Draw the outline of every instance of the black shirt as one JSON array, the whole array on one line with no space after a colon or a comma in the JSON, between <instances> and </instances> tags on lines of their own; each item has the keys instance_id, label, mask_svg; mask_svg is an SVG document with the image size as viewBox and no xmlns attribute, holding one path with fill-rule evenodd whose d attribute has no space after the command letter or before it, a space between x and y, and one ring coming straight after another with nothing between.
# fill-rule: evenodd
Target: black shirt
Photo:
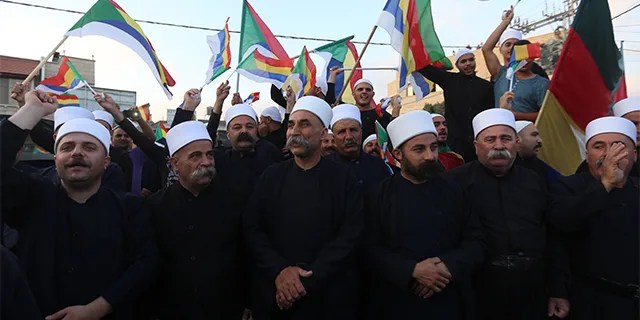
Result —
<instances>
[{"instance_id":1,"label":"black shirt","mask_svg":"<svg viewBox=\"0 0 640 320\"><path fill-rule=\"evenodd\" d=\"M460 184L466 193L466 199L478 214L485 230L489 257L511 254L523 253L528 256L539 257L543 256L546 242L545 229L545 219L548 202L547 195L546 182L533 171L514 165L504 177L497 177L477 161L469 163L445 173Z\"/></svg>"},{"instance_id":2,"label":"black shirt","mask_svg":"<svg viewBox=\"0 0 640 320\"><path fill-rule=\"evenodd\" d=\"M77 203L68 197L65 190L59 185L54 185L50 181L22 173L12 168L11 164L27 135L27 131L22 130L7 120L0 125L2 176L2 208L6 223L19 231L20 237L15 251L21 262L33 293L42 313L48 315L72 305L86 304L101 296L113 306L113 313L104 319L133 319L133 309L141 292L147 289L155 279L158 265L158 255L148 222L148 212L142 205L141 199L115 193L103 187L83 204Z\"/></svg>"},{"instance_id":3,"label":"black shirt","mask_svg":"<svg viewBox=\"0 0 640 320\"><path fill-rule=\"evenodd\" d=\"M152 222L163 263L162 272L156 290L156 314L161 319L240 319L245 306L245 257L241 231L241 210L233 206L232 195L227 184L217 177L196 197L179 183L173 185L151 196L147 202L152 213Z\"/></svg>"},{"instance_id":4,"label":"black shirt","mask_svg":"<svg viewBox=\"0 0 640 320\"><path fill-rule=\"evenodd\" d=\"M382 127L386 129L387 125L389 124L392 119L390 114L386 111L382 111L382 115L379 117L377 114L375 109L364 111L360 111L361 115L362 127L363 132L362 135L363 137L367 137L372 134L376 134L376 128L375 121L378 121Z\"/></svg>"},{"instance_id":5,"label":"black shirt","mask_svg":"<svg viewBox=\"0 0 640 320\"><path fill-rule=\"evenodd\" d=\"M466 162L470 162L476 159L475 149L473 143L474 137L472 125L472 120L477 114L494 106L494 100L493 85L488 81L476 76L467 76L460 72L456 73L448 72L432 66L428 66L418 71L423 75L430 80L437 84L444 90L445 112L448 129L448 143L454 151L462 155Z\"/></svg>"},{"instance_id":6,"label":"black shirt","mask_svg":"<svg viewBox=\"0 0 640 320\"><path fill-rule=\"evenodd\" d=\"M300 169L292 159L274 165L266 170L258 182L245 213L243 221L246 241L257 267L253 291L255 295L254 314L255 318L263 318L273 313L291 319L354 319L358 302L358 276L355 251L363 226L362 199L352 172L347 167L326 159L321 159L316 166L308 170ZM311 277L301 279L308 295L296 302L293 308L285 312L279 312L275 303L275 279L283 268L297 265L314 272Z\"/></svg>"},{"instance_id":7,"label":"black shirt","mask_svg":"<svg viewBox=\"0 0 640 320\"><path fill-rule=\"evenodd\" d=\"M367 308L368 313L366 318L379 319L416 319L427 314L438 319L460 319L460 310L465 309L460 298L462 290L471 293L469 279L471 272L481 264L484 254L483 230L477 216L472 212L470 204L459 200L464 197L461 189L452 182L440 176L432 178L423 184L414 184L404 178L401 174L397 174L381 183L366 197L367 243L364 250L365 264L371 272L368 280L370 297ZM452 274L452 281L444 290L428 299L418 298L411 289L413 271L417 263L431 257L440 257Z\"/></svg>"},{"instance_id":8,"label":"black shirt","mask_svg":"<svg viewBox=\"0 0 640 320\"><path fill-rule=\"evenodd\" d=\"M360 153L357 159L353 159L342 156L338 151L327 156L327 159L346 165L352 168L355 173L358 180L358 184L362 189L363 192L367 192L372 187L386 178L390 175L389 169L381 159L369 155L363 152Z\"/></svg>"}]
</instances>

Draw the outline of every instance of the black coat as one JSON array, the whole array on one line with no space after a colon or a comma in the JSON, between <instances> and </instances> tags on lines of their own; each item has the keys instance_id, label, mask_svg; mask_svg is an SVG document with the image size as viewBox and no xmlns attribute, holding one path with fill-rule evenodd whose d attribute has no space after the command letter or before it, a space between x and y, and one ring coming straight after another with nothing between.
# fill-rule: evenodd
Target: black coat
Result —
<instances>
[{"instance_id":1,"label":"black coat","mask_svg":"<svg viewBox=\"0 0 640 320\"><path fill-rule=\"evenodd\" d=\"M471 206L464 202L462 190L443 176L433 178L421 185L414 185L399 174L381 182L366 198L367 210L366 228L367 242L363 251L364 260L362 264L369 269L368 278L365 282L368 286L367 319L462 319L466 309L467 300L473 296L470 280L470 273L481 264L484 256L483 230L477 216L470 210ZM417 263L430 257L440 257L452 274L452 281L443 291L428 299L420 298L413 293L411 286L415 282L412 277L412 273Z\"/></svg>"},{"instance_id":2,"label":"black coat","mask_svg":"<svg viewBox=\"0 0 640 320\"><path fill-rule=\"evenodd\" d=\"M418 71L423 75L430 80L437 84L444 90L445 110L445 116L447 121L448 131L448 143L454 151L462 155L466 162L469 162L476 159L475 149L473 143L474 137L472 125L472 120L477 114L494 106L494 100L493 87L492 83L476 76L468 76L459 72L457 73L448 72L432 66L428 66Z\"/></svg>"},{"instance_id":3,"label":"black coat","mask_svg":"<svg viewBox=\"0 0 640 320\"><path fill-rule=\"evenodd\" d=\"M551 210L551 221L557 228L568 233L572 274L571 301L571 317L577 319L636 319L640 317L638 306L639 300L610 288L596 279L602 278L625 285L629 284L637 286L639 282L640 258L640 234L638 226L640 221L640 190L637 178L629 178L623 188L615 188L608 193L601 182L593 178L590 173L580 173L572 176L561 178L552 188L553 200Z\"/></svg>"},{"instance_id":4,"label":"black coat","mask_svg":"<svg viewBox=\"0 0 640 320\"><path fill-rule=\"evenodd\" d=\"M326 157L326 158L351 167L355 173L358 180L358 184L365 193L375 185L391 175L387 166L381 159L371 156L361 151L357 159L354 159L347 158L341 155L337 152L336 152Z\"/></svg>"},{"instance_id":5,"label":"black coat","mask_svg":"<svg viewBox=\"0 0 640 320\"><path fill-rule=\"evenodd\" d=\"M227 185L217 176L209 186L196 197L184 188L180 183L176 183L150 197L147 202L152 214L152 222L162 260L161 274L154 292L156 296L154 312L161 319L240 319L245 306L246 284L245 277L246 259L241 231L241 210L233 206L231 200L232 194Z\"/></svg>"},{"instance_id":6,"label":"black coat","mask_svg":"<svg viewBox=\"0 0 640 320\"><path fill-rule=\"evenodd\" d=\"M148 220L148 212L142 205L141 199L116 193L103 187L83 204L77 203L68 197L64 189L48 180L28 175L14 169L11 165L28 132L19 128L7 120L0 124L2 179L2 211L7 224L18 230L20 236L15 251L24 270L35 298L43 315L49 315L71 305L86 304L101 296L112 305L113 311L106 319L133 319L135 306L141 293L149 288L156 276L159 258Z\"/></svg>"},{"instance_id":7,"label":"black coat","mask_svg":"<svg viewBox=\"0 0 640 320\"><path fill-rule=\"evenodd\" d=\"M243 222L246 241L256 268L252 287L254 319L355 319L358 305L358 273L356 261L356 248L363 228L362 199L353 174L349 168L326 159L322 159L313 169L301 170L292 159L269 167L257 183L254 193L246 209ZM311 277L301 279L308 294L296 303L289 311L279 312L275 302L275 278L285 267L297 265L314 272Z\"/></svg>"}]
</instances>

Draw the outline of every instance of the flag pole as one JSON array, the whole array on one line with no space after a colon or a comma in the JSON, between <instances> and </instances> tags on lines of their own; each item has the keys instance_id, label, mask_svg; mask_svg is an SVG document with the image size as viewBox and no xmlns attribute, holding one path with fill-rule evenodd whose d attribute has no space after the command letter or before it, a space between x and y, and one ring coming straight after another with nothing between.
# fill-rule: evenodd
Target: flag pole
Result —
<instances>
[{"instance_id":1,"label":"flag pole","mask_svg":"<svg viewBox=\"0 0 640 320\"><path fill-rule=\"evenodd\" d=\"M240 74L238 73L237 72L236 88L236 93L239 93L239 88Z\"/></svg>"},{"instance_id":2,"label":"flag pole","mask_svg":"<svg viewBox=\"0 0 640 320\"><path fill-rule=\"evenodd\" d=\"M350 86L350 82L353 76L354 72L359 64L376 30L378 26L374 25L366 42L360 54L359 55L357 60L346 80L339 95L336 97L336 101L341 101L343 95L348 85L349 86Z\"/></svg>"},{"instance_id":3,"label":"flag pole","mask_svg":"<svg viewBox=\"0 0 640 320\"><path fill-rule=\"evenodd\" d=\"M97 93L89 84L85 79L84 82L85 84L93 94L94 96L98 94Z\"/></svg>"},{"instance_id":4,"label":"flag pole","mask_svg":"<svg viewBox=\"0 0 640 320\"><path fill-rule=\"evenodd\" d=\"M368 67L366 68L356 68L353 70L373 70L371 71L380 70L398 70L398 68L396 67ZM344 70L349 70L349 68L341 68L337 70L339 70L346 71Z\"/></svg>"},{"instance_id":5,"label":"flag pole","mask_svg":"<svg viewBox=\"0 0 640 320\"><path fill-rule=\"evenodd\" d=\"M33 80L33 79L37 73L41 70L42 66L46 64L46 63L54 54L61 45L65 42L68 37L66 34L61 40L40 62L32 71L27 77L27 78L22 81L22 85L26 85ZM15 98L17 94L13 93L12 92L11 97L11 98Z\"/></svg>"}]
</instances>

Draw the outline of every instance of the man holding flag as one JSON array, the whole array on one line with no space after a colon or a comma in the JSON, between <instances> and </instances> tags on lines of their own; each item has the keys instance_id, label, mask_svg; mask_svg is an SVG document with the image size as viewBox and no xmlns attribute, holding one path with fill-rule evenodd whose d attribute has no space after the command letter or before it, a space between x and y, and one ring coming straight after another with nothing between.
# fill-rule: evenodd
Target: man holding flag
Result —
<instances>
[{"instance_id":1,"label":"man holding flag","mask_svg":"<svg viewBox=\"0 0 640 320\"><path fill-rule=\"evenodd\" d=\"M447 142L453 151L459 153L467 163L476 159L475 150L473 144L473 130L470 122L478 113L487 109L493 105L493 88L490 82L476 76L476 66L475 55L470 49L462 48L455 53L455 64L459 71L458 73L449 72L431 65L419 70L421 74L438 85L444 90L445 112L449 132Z\"/></svg>"}]
</instances>

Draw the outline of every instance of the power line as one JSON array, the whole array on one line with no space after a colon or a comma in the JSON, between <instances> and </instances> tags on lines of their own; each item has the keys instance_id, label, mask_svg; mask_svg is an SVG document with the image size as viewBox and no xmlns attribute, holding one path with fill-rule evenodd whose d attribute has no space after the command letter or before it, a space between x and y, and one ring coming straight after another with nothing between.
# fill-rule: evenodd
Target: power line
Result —
<instances>
[{"instance_id":1,"label":"power line","mask_svg":"<svg viewBox=\"0 0 640 320\"><path fill-rule=\"evenodd\" d=\"M210 28L190 25L178 24L166 22L134 19L136 22L173 27L218 32L222 30L220 29ZM47 6L32 4L9 0L0 0L0 2L42 9L83 15L86 13L79 11L66 9ZM285 35L273 35L277 38L299 40L305 40L327 42L333 42L333 39L319 38ZM375 42L371 42L368 44L372 45L389 46L389 43ZM466 48L466 45L460 45L458 46L441 46L444 48ZM361 41L350 41L355 44L364 44L367 42ZM241 31L231 30L228 32L239 34Z\"/></svg>"},{"instance_id":2,"label":"power line","mask_svg":"<svg viewBox=\"0 0 640 320\"><path fill-rule=\"evenodd\" d=\"M610 20L614 20L619 17L631 11L640 6L640 2L630 8L615 16Z\"/></svg>"}]
</instances>

